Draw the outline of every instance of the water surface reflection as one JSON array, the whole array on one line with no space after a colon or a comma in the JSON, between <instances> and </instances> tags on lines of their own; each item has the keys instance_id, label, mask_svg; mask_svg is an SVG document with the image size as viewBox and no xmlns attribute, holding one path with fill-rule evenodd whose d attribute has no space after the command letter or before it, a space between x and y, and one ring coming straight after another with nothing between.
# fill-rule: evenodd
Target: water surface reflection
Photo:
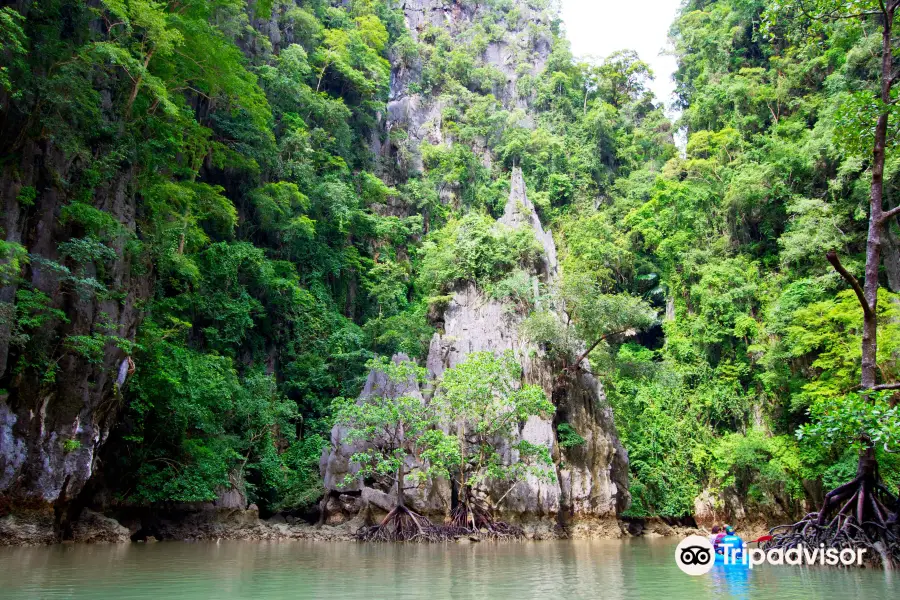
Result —
<instances>
[{"instance_id":1,"label":"water surface reflection","mask_svg":"<svg viewBox=\"0 0 900 600\"><path fill-rule=\"evenodd\" d=\"M733 572L719 567L707 576L692 578L680 573L673 559L675 540L638 539L619 541L578 541L428 545L384 545L310 542L254 543L250 542L133 544L116 546L67 545L44 548L0 548L0 598L182 599L307 598L491 598L578 598L680 600L711 597L792 600L824 598L899 598L900 588L890 572L815 568L769 567Z\"/></svg>"}]
</instances>

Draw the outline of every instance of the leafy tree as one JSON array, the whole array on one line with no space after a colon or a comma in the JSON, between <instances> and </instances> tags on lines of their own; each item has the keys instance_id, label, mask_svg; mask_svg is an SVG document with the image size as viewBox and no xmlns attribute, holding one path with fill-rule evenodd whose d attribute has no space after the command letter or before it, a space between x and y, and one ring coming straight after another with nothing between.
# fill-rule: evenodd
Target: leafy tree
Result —
<instances>
[{"instance_id":1,"label":"leafy tree","mask_svg":"<svg viewBox=\"0 0 900 600\"><path fill-rule=\"evenodd\" d=\"M880 90L873 102L867 102L874 110L857 110L847 115L850 120L858 119L856 131L872 131L871 140L868 133L861 134L863 145L871 144L871 177L865 257L865 277L862 284L844 266L833 248L826 255L828 261L853 290L862 307L863 319L861 362L861 390L866 391L900 389L900 384L889 382L878 385L878 326L879 272L882 260L881 250L886 229L893 217L900 213L900 208L888 210L884 208L885 171L896 68L894 57L896 44L893 28L894 17L900 3L892 0L878 3L865 0L849 3L817 0L808 5L802 1L795 7L816 30L816 22L840 19L873 20L881 32L881 62L878 80ZM871 432L855 430L864 441L856 478L826 495L826 501L814 519L817 527L835 529L836 535L828 542L834 546L840 533L847 529L835 523L843 515L857 526L853 533L845 533L849 543L880 550L883 560L889 562L894 559L890 529L897 520L897 514L881 502L883 498L890 504L897 502L894 495L879 488L873 434L882 440L886 433L876 426ZM865 421L851 414L859 411L849 406L843 413L849 423L862 425ZM797 543L781 535L775 543L785 545ZM780 7L776 5L771 13L773 18L779 17ZM872 417L882 412L877 408L872 408ZM837 517L829 518L837 507ZM876 523L865 531L868 522ZM818 529L813 541L818 541Z\"/></svg>"},{"instance_id":2,"label":"leafy tree","mask_svg":"<svg viewBox=\"0 0 900 600\"><path fill-rule=\"evenodd\" d=\"M514 229L495 222L488 217L474 213L470 213L458 221L452 221L440 230L431 234L422 245L419 287L426 293L445 293L453 290L457 284L467 282L475 283L484 287L496 282L520 265L531 267L535 265L543 252L535 237L532 229L528 227Z\"/></svg>"},{"instance_id":3,"label":"leafy tree","mask_svg":"<svg viewBox=\"0 0 900 600\"><path fill-rule=\"evenodd\" d=\"M15 93L10 77L10 66L21 68L23 64L22 56L26 54L25 42L26 34L22 26L23 17L18 11L9 7L5 7L0 10L0 53L2 57L0 61L0 87L6 91Z\"/></svg>"},{"instance_id":4,"label":"leafy tree","mask_svg":"<svg viewBox=\"0 0 900 600\"><path fill-rule=\"evenodd\" d=\"M555 386L559 388L565 385L567 379L584 367L584 362L598 347L609 339L634 333L652 324L655 318L652 309L639 298L623 294L605 294L590 275L572 274L565 277L555 296L548 300L545 308L532 314L522 325L523 331L529 339L545 348L553 359L560 365Z\"/></svg>"},{"instance_id":5,"label":"leafy tree","mask_svg":"<svg viewBox=\"0 0 900 600\"><path fill-rule=\"evenodd\" d=\"M378 525L359 531L360 538L371 541L409 541L438 539L439 535L428 519L407 507L405 497L408 482L415 485L444 472L443 464L432 465L424 460L443 434L437 428L437 415L421 398L413 396L390 397L375 396L359 401L343 398L335 399L335 423L344 428L343 443L351 445L362 443L365 448L352 455L350 460L360 467L356 473L347 475L346 484L357 478L373 478L386 481L396 497L396 505ZM396 362L383 359L370 361L367 366L373 370L383 374L394 384L410 386L425 381L425 370L408 361ZM426 468L410 468L414 461L425 462Z\"/></svg>"},{"instance_id":6,"label":"leafy tree","mask_svg":"<svg viewBox=\"0 0 900 600\"><path fill-rule=\"evenodd\" d=\"M602 64L596 69L598 91L601 97L615 108L623 108L626 104L639 100L647 91L647 85L653 78L653 74L647 63L641 60L636 52L632 50L623 50L614 52L603 60Z\"/></svg>"},{"instance_id":7,"label":"leafy tree","mask_svg":"<svg viewBox=\"0 0 900 600\"><path fill-rule=\"evenodd\" d=\"M478 352L468 355L465 361L445 372L432 402L443 423L455 423L456 435L436 437L437 442L426 454L426 458L449 474L458 490L459 502L451 514L452 526L472 531L486 530L492 535L516 534L516 530L494 519L492 510L481 503L478 493L486 482L505 483L509 486L503 496L496 500L493 508L500 506L508 493L528 477L546 481L556 481L556 475L548 447L517 438L520 425L534 417L549 418L556 410L541 388L533 385L521 385L521 368L512 352L508 351L499 356L489 352Z\"/></svg>"}]
</instances>

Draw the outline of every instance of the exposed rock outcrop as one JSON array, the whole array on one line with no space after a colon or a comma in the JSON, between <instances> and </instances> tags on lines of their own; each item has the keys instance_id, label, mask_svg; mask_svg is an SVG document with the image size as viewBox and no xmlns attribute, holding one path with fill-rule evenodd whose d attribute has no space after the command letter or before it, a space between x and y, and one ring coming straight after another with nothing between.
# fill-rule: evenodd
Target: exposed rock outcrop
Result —
<instances>
[{"instance_id":1,"label":"exposed rock outcrop","mask_svg":"<svg viewBox=\"0 0 900 600\"><path fill-rule=\"evenodd\" d=\"M34 510L32 511L22 511L0 518L0 546L41 545L55 544L60 540L53 514L46 511ZM130 543L131 532L114 519L89 510L84 510L77 521L72 526L71 541L79 543Z\"/></svg>"},{"instance_id":2,"label":"exposed rock outcrop","mask_svg":"<svg viewBox=\"0 0 900 600\"><path fill-rule=\"evenodd\" d=\"M494 38L487 44L482 57L484 62L497 68L506 76L506 85L501 89L494 90L494 94L509 107L526 105L526 99L518 96L515 86L522 74L518 67L528 64L530 74L535 75L543 70L551 50L552 40L549 35L541 35L533 25L548 25L550 17L546 11L532 8L527 2L516 3L516 10L509 12L499 24L504 28L500 39ZM463 3L452 0L405 0L402 6L407 27L413 37L417 39L432 26L447 30L453 37L467 32L482 15L491 9L478 3ZM402 80L395 90L392 86L392 92L397 95L403 92Z\"/></svg>"},{"instance_id":3,"label":"exposed rock outcrop","mask_svg":"<svg viewBox=\"0 0 900 600\"><path fill-rule=\"evenodd\" d=\"M121 382L116 380L127 355L117 345L107 345L101 356L88 358L64 349L60 340L67 336L88 336L98 331L132 341L141 317L139 306L150 294L150 278L141 275L125 251L127 235L112 236L109 244L116 254L102 274L91 266L77 277L65 269L66 260L59 251L60 242L83 235L80 224L61 218L63 208L71 202L70 192L60 183L72 176L73 162L51 143L28 142L19 152L19 163L6 166L0 174L0 227L7 241L26 247L32 258L23 275L31 290L45 294L49 298L48 309L60 310L66 319L48 319L46 324L24 336L15 330L12 303L21 286L17 281L0 282L0 437L0 496L22 506L62 506L79 494L98 465L98 453L118 415ZM136 201L129 170L93 190L94 204L122 224L122 231L135 230ZM20 203L18 197L26 187L36 195L32 206ZM100 285L114 293L95 293Z\"/></svg>"},{"instance_id":4,"label":"exposed rock outcrop","mask_svg":"<svg viewBox=\"0 0 900 600\"><path fill-rule=\"evenodd\" d=\"M550 447L558 475L556 482L540 481L532 476L509 491L505 484L494 483L486 486L493 502L506 495L499 509L505 519L524 523L559 522L575 526L574 531L586 534L619 535L618 527L603 526L628 506L630 498L627 489L627 455L617 437L612 414L600 384L589 372L581 371L561 393L556 392L557 413L553 420L532 417L519 425L518 438ZM471 283L457 290L443 312L443 329L432 338L426 365L431 381L439 380L444 371L462 363L471 352L512 350L522 363L524 382L541 386L550 396L556 376L552 365L537 348L532 347L518 332L524 316L511 306L487 296ZM347 519L356 511L383 511L393 503L385 500L390 491L366 486L360 479L348 486L343 485L346 475L353 473L349 458L357 449L342 444L343 431L337 427L332 432L332 447L323 454L321 469L331 499L327 507L338 511L332 515L333 522ZM512 227L533 227L544 248L545 260L541 276L546 280L556 277L558 266L552 234L544 231L533 206L528 200L521 171L517 169L512 174L511 192L502 221ZM406 499L416 511L436 517L448 514L452 500L449 485L442 481L431 481L416 488ZM375 394L385 397L412 395L427 401L428 390L423 394L414 381L401 385L389 383L382 373L372 372L360 398L361 402ZM557 426L566 422L586 441L579 445L563 448L559 444ZM501 447L499 452L512 460L511 448ZM354 502L334 500L353 494ZM401 355L394 360L409 360Z\"/></svg>"},{"instance_id":5,"label":"exposed rock outcrop","mask_svg":"<svg viewBox=\"0 0 900 600\"><path fill-rule=\"evenodd\" d=\"M80 513L79 519L73 524L73 538L74 542L93 543L125 543L130 542L131 532L114 519L89 510L85 510Z\"/></svg>"},{"instance_id":6,"label":"exposed rock outcrop","mask_svg":"<svg viewBox=\"0 0 900 600\"><path fill-rule=\"evenodd\" d=\"M382 124L386 134L398 129L406 133L401 141L396 139L385 143L376 135L372 141L372 150L388 167L381 175L392 184L402 182L409 174L422 173L423 167L420 146L424 141L434 145L453 142L442 129L442 113L445 107L440 95L426 95L414 90L421 77L422 66L420 60L408 64L396 60L392 70L389 100ZM548 29L535 26L549 26L551 16L547 11L532 8L525 2L516 4L516 10L510 12L499 24L503 29L502 36L489 42L479 58L482 64L495 67L506 79L490 91L507 110L521 109L522 126L533 126L528 110L530 98L520 93L518 84L523 75L536 76L543 71L552 49L552 40ZM489 9L477 3L462 3L449 0L406 0L402 6L408 31L416 41L431 27L441 28L455 38L462 38ZM474 148L488 165L493 159L487 148ZM456 190L444 189L441 200L452 204Z\"/></svg>"},{"instance_id":7,"label":"exposed rock outcrop","mask_svg":"<svg viewBox=\"0 0 900 600\"><path fill-rule=\"evenodd\" d=\"M0 546L23 546L52 544L59 541L52 513L44 511L22 511L15 514L10 514L0 518Z\"/></svg>"},{"instance_id":8,"label":"exposed rock outcrop","mask_svg":"<svg viewBox=\"0 0 900 600\"><path fill-rule=\"evenodd\" d=\"M218 509L214 510L177 511L158 514L152 519L143 518L133 519L123 518L122 522L89 510L83 511L73 526L73 536L66 542L94 544L114 544L171 540L188 541L215 540L281 541L303 539L327 541L352 540L351 528L347 526L335 527L316 527L298 519L278 515L268 520L261 520L257 510ZM0 518L0 546L30 546L51 545L59 542L53 515L45 512L21 511L16 514ZM145 520L150 523L150 528L144 525Z\"/></svg>"},{"instance_id":9,"label":"exposed rock outcrop","mask_svg":"<svg viewBox=\"0 0 900 600\"><path fill-rule=\"evenodd\" d=\"M763 492L760 498L750 499L746 493L741 494L731 486L718 490L705 489L694 500L693 518L698 525L709 528L716 524L731 524L744 531L765 532L774 524L778 524L798 521L811 512L817 510L821 500L811 502L807 499L798 500L785 493L775 495L767 491ZM819 499L823 494L821 485L815 482L807 482L806 494L808 498Z\"/></svg>"},{"instance_id":10,"label":"exposed rock outcrop","mask_svg":"<svg viewBox=\"0 0 900 600\"><path fill-rule=\"evenodd\" d=\"M351 479L358 469L350 460L352 455L364 449L363 443L346 444L342 441L347 432L340 426L334 426L331 435L331 446L324 451L320 463L320 470L324 480L325 489L329 491L323 507L328 524L341 524L364 509L371 511L386 513L393 507L394 500L388 491L365 485L361 479ZM399 398L403 396L416 398L426 402L418 383L413 379L400 383L392 381L381 371L371 371L358 401L363 402L372 397ZM435 481L408 491L406 497L410 505L419 512L427 514L444 514L450 510L450 488L446 481ZM394 357L395 362L408 361L408 357L402 354ZM408 472L417 466L411 458L407 465ZM347 482L349 474L351 481Z\"/></svg>"}]
</instances>

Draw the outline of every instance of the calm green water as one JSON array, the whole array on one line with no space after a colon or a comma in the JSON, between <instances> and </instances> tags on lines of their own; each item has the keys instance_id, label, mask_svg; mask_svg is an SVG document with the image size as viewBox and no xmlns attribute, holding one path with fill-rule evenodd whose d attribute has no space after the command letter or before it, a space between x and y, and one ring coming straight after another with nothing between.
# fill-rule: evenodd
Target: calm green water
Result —
<instances>
[{"instance_id":1,"label":"calm green water","mask_svg":"<svg viewBox=\"0 0 900 600\"><path fill-rule=\"evenodd\" d=\"M721 567L706 576L693 578L681 573L673 561L675 542L668 540L637 540L619 541L586 541L426 546L296 542L276 543L225 542L219 544L169 542L115 546L60 546L45 548L0 548L0 598L60 598L186 600L202 599L357 598L488 598L580 598L677 600L716 597L791 599L841 598L900 599L899 574L860 570L812 569L792 567L762 567L750 572L723 572Z\"/></svg>"}]
</instances>

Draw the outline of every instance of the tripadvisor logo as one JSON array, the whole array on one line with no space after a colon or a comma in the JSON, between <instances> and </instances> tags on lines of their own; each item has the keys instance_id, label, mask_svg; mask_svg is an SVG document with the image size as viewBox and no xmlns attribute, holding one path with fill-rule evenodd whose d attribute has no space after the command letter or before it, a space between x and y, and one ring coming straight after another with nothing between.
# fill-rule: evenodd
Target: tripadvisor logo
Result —
<instances>
[{"instance_id":1,"label":"tripadvisor logo","mask_svg":"<svg viewBox=\"0 0 900 600\"><path fill-rule=\"evenodd\" d=\"M706 538L701 536L691 535L680 542L676 549L675 555L676 563L683 572L689 575L694 576L704 575L712 569L715 563L715 552L712 543Z\"/></svg>"},{"instance_id":2,"label":"tripadvisor logo","mask_svg":"<svg viewBox=\"0 0 900 600\"><path fill-rule=\"evenodd\" d=\"M824 544L811 548L801 544L789 549L771 549L767 551L760 548L748 548L745 543L739 548L726 543L720 549L722 553L722 564L727 567L740 565L747 566L751 569L762 564L800 566L804 565L853 566L862 566L866 549L846 549L825 548ZM716 562L716 553L712 543L705 537L693 535L686 538L677 546L675 554L676 563L684 573L694 576L704 575L712 569Z\"/></svg>"}]
</instances>

